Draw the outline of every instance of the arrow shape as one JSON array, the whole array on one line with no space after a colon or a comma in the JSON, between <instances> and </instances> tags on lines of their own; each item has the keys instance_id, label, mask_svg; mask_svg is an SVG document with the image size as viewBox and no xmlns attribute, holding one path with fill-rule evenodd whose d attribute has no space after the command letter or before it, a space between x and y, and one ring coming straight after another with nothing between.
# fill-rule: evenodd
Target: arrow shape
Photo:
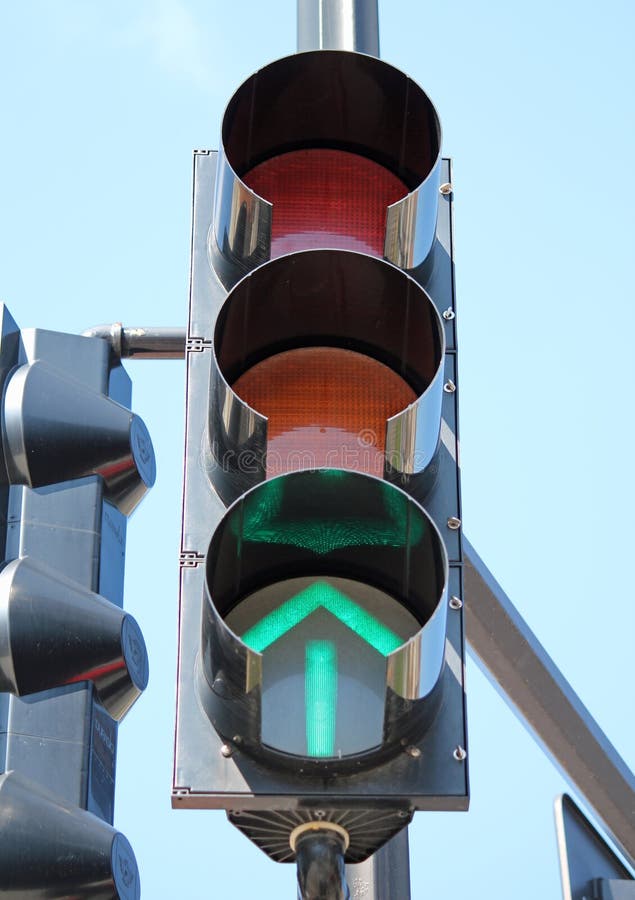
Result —
<instances>
[{"instance_id":1,"label":"arrow shape","mask_svg":"<svg viewBox=\"0 0 635 900\"><path fill-rule=\"evenodd\" d=\"M403 644L403 639L339 590L325 581L316 581L265 616L242 635L242 640L253 650L261 653L289 631L318 609L322 607L349 628L382 655L386 656Z\"/></svg>"},{"instance_id":2,"label":"arrow shape","mask_svg":"<svg viewBox=\"0 0 635 900\"><path fill-rule=\"evenodd\" d=\"M309 756L334 756L337 704L337 684L338 680L336 647L332 641L320 640L307 641L305 657L305 708L307 751Z\"/></svg>"},{"instance_id":3,"label":"arrow shape","mask_svg":"<svg viewBox=\"0 0 635 900\"><path fill-rule=\"evenodd\" d=\"M261 653L319 609L323 608L385 657L404 642L400 637L350 598L326 581L316 581L265 616L242 635L242 640L253 650ZM335 750L338 678L336 645L332 640L311 640L306 642L305 655L305 724L308 755L314 757L333 757Z\"/></svg>"}]
</instances>

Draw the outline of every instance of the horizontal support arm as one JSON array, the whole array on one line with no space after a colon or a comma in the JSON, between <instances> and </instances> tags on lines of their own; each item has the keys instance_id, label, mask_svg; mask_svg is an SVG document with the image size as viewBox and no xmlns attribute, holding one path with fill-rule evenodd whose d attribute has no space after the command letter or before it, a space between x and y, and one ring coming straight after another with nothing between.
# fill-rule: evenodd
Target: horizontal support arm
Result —
<instances>
[{"instance_id":1,"label":"horizontal support arm","mask_svg":"<svg viewBox=\"0 0 635 900\"><path fill-rule=\"evenodd\" d=\"M96 326L83 332L83 336L103 339L109 343L113 354L119 359L127 358L144 359L183 359L185 355L185 347L186 335L185 328L171 327L125 327L120 323Z\"/></svg>"}]
</instances>

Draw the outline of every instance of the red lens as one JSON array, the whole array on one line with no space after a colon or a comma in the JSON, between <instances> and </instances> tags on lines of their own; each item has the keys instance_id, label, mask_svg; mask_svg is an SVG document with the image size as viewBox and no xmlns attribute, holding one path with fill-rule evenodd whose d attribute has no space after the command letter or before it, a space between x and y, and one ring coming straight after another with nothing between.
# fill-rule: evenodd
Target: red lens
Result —
<instances>
[{"instance_id":1,"label":"red lens","mask_svg":"<svg viewBox=\"0 0 635 900\"><path fill-rule=\"evenodd\" d=\"M346 151L316 148L294 151L266 160L242 176L243 181L259 195L273 204L271 257L278 256L295 251L318 248L330 248L355 250L379 257L383 256L387 207L406 195L408 190L404 183L389 170L365 157Z\"/></svg>"}]
</instances>

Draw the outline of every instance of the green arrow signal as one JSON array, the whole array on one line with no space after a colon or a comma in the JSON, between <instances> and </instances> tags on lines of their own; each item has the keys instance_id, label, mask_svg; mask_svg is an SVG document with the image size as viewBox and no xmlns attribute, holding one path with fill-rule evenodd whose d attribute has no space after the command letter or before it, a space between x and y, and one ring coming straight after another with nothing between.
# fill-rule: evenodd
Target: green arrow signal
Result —
<instances>
[{"instance_id":1,"label":"green arrow signal","mask_svg":"<svg viewBox=\"0 0 635 900\"><path fill-rule=\"evenodd\" d=\"M305 680L305 706L307 751L310 756L334 756L337 703L337 653L335 645L332 641L314 640L307 642L306 649Z\"/></svg>"},{"instance_id":2,"label":"green arrow signal","mask_svg":"<svg viewBox=\"0 0 635 900\"><path fill-rule=\"evenodd\" d=\"M349 628L381 654L386 656L403 644L403 639L356 603L329 583L322 581L316 581L264 617L242 635L242 640L253 650L261 653L289 631L318 609L322 607Z\"/></svg>"},{"instance_id":3,"label":"green arrow signal","mask_svg":"<svg viewBox=\"0 0 635 900\"><path fill-rule=\"evenodd\" d=\"M385 657L401 645L403 639L339 590L325 581L316 581L265 616L242 635L242 640L253 650L261 653L317 610L322 607ZM333 641L307 641L305 655L305 701L307 750L310 756L334 756L337 704L337 652Z\"/></svg>"}]
</instances>

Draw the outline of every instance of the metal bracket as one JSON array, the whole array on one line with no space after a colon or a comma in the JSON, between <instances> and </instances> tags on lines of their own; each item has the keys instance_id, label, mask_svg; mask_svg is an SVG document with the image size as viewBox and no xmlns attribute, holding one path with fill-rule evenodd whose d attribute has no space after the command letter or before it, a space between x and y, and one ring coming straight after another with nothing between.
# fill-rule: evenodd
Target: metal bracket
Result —
<instances>
[{"instance_id":1,"label":"metal bracket","mask_svg":"<svg viewBox=\"0 0 635 900\"><path fill-rule=\"evenodd\" d=\"M201 352L212 348L212 341L198 336L187 337L185 348L187 353L192 352Z\"/></svg>"},{"instance_id":2,"label":"metal bracket","mask_svg":"<svg viewBox=\"0 0 635 900\"><path fill-rule=\"evenodd\" d=\"M204 555L193 551L189 551L181 551L179 555L179 564L181 568L194 568L203 563L205 559Z\"/></svg>"}]
</instances>

